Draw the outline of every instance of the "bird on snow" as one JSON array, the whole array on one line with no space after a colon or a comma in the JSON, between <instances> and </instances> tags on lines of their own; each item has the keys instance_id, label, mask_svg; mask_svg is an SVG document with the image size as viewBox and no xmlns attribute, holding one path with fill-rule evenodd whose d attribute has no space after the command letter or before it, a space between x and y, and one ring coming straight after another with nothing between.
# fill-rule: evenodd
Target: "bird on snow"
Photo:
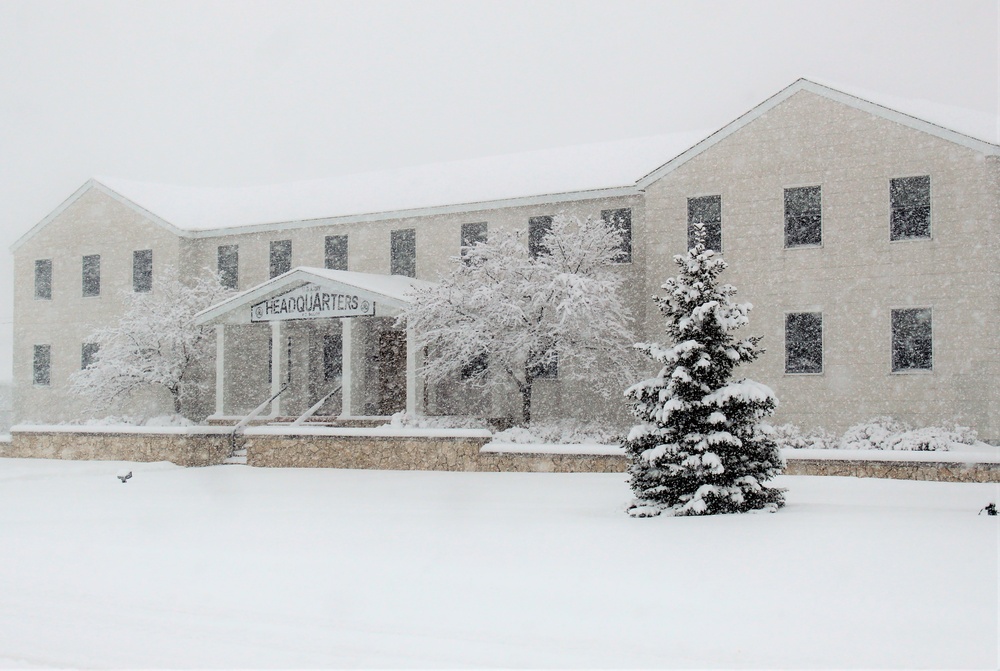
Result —
<instances>
[{"instance_id":1,"label":"bird on snow","mask_svg":"<svg viewBox=\"0 0 1000 671\"><path fill-rule=\"evenodd\" d=\"M123 483L124 483L133 476L131 471L124 472L122 471L117 474L118 479Z\"/></svg>"}]
</instances>

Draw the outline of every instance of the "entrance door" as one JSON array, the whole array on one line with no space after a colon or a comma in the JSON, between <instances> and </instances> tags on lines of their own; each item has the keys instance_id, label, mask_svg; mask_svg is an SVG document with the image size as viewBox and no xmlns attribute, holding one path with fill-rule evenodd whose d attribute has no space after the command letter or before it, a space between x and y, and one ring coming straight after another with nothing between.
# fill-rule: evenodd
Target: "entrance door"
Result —
<instances>
[{"instance_id":1,"label":"entrance door","mask_svg":"<svg viewBox=\"0 0 1000 671\"><path fill-rule=\"evenodd\" d=\"M386 416L404 410L406 406L406 335L404 331L386 330L379 332L375 359L376 367L376 414Z\"/></svg>"}]
</instances>

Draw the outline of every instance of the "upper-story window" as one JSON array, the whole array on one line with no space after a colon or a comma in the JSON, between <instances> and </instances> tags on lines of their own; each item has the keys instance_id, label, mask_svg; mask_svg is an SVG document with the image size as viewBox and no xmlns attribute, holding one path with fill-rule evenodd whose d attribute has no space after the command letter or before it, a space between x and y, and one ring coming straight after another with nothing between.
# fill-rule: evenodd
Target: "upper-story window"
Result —
<instances>
[{"instance_id":1,"label":"upper-story window","mask_svg":"<svg viewBox=\"0 0 1000 671\"><path fill-rule=\"evenodd\" d=\"M146 250L138 250L133 252L133 291L138 293L141 292L148 292L152 290L153 274L153 251L148 249Z\"/></svg>"},{"instance_id":2,"label":"upper-story window","mask_svg":"<svg viewBox=\"0 0 1000 671\"><path fill-rule=\"evenodd\" d=\"M217 246L217 268L220 284L226 288L236 290L239 288L239 249L237 244Z\"/></svg>"},{"instance_id":3,"label":"upper-story window","mask_svg":"<svg viewBox=\"0 0 1000 671\"><path fill-rule=\"evenodd\" d=\"M891 346L892 372L901 372L919 370L931 370L933 365L932 310L928 308L914 308L912 309L897 309L891 310L892 341Z\"/></svg>"},{"instance_id":4,"label":"upper-story window","mask_svg":"<svg viewBox=\"0 0 1000 671\"><path fill-rule=\"evenodd\" d=\"M330 269L348 271L348 235L325 236L325 268Z\"/></svg>"},{"instance_id":5,"label":"upper-story window","mask_svg":"<svg viewBox=\"0 0 1000 671\"><path fill-rule=\"evenodd\" d=\"M890 237L891 241L910 239L930 238L930 176L916 176L890 179L891 232Z\"/></svg>"},{"instance_id":6,"label":"upper-story window","mask_svg":"<svg viewBox=\"0 0 1000 671\"><path fill-rule=\"evenodd\" d=\"M785 188L784 193L785 228L784 236L786 248L802 246L816 246L822 244L822 222L821 189L820 185L807 187Z\"/></svg>"},{"instance_id":7,"label":"upper-story window","mask_svg":"<svg viewBox=\"0 0 1000 671\"><path fill-rule=\"evenodd\" d=\"M35 299L52 299L52 259L41 259L35 261L34 276L34 295Z\"/></svg>"},{"instance_id":8,"label":"upper-story window","mask_svg":"<svg viewBox=\"0 0 1000 671\"><path fill-rule=\"evenodd\" d=\"M291 270L292 252L292 240L276 240L270 242L270 277L273 278Z\"/></svg>"},{"instance_id":9,"label":"upper-story window","mask_svg":"<svg viewBox=\"0 0 1000 671\"><path fill-rule=\"evenodd\" d=\"M99 296L101 292L101 259L100 255L88 255L82 257L82 295L85 297Z\"/></svg>"},{"instance_id":10,"label":"upper-story window","mask_svg":"<svg viewBox=\"0 0 1000 671\"><path fill-rule=\"evenodd\" d=\"M704 231L704 246L709 249L722 253L721 195L714 195L692 198L688 198L688 249L694 248L696 242L694 224L702 224Z\"/></svg>"},{"instance_id":11,"label":"upper-story window","mask_svg":"<svg viewBox=\"0 0 1000 671\"><path fill-rule=\"evenodd\" d=\"M51 345L34 345L33 352L33 384L37 385L48 386L50 382L51 352Z\"/></svg>"},{"instance_id":12,"label":"upper-story window","mask_svg":"<svg viewBox=\"0 0 1000 671\"><path fill-rule=\"evenodd\" d=\"M391 274L416 277L416 256L415 233L413 229L391 231L390 250Z\"/></svg>"},{"instance_id":13,"label":"upper-story window","mask_svg":"<svg viewBox=\"0 0 1000 671\"><path fill-rule=\"evenodd\" d=\"M536 258L544 252L543 241L552 230L553 216L538 216L529 218L528 245L530 258Z\"/></svg>"},{"instance_id":14,"label":"upper-story window","mask_svg":"<svg viewBox=\"0 0 1000 671\"><path fill-rule=\"evenodd\" d=\"M630 263L632 260L632 220L630 208L620 208L616 209L602 210L601 215L603 221L610 229L618 231L621 235L620 252L615 260L619 263Z\"/></svg>"},{"instance_id":15,"label":"upper-story window","mask_svg":"<svg viewBox=\"0 0 1000 671\"><path fill-rule=\"evenodd\" d=\"M83 343L81 347L81 369L85 369L94 363L100 348L98 343Z\"/></svg>"},{"instance_id":16,"label":"upper-story window","mask_svg":"<svg viewBox=\"0 0 1000 671\"><path fill-rule=\"evenodd\" d=\"M477 244L484 244L487 242L488 230L488 226L487 222L479 222L462 224L461 228L460 245L460 252L463 259L468 253L469 249L473 247Z\"/></svg>"},{"instance_id":17,"label":"upper-story window","mask_svg":"<svg viewBox=\"0 0 1000 671\"><path fill-rule=\"evenodd\" d=\"M814 312L786 313L785 318L785 373L804 373L817 374L823 372L823 342L822 313Z\"/></svg>"}]
</instances>

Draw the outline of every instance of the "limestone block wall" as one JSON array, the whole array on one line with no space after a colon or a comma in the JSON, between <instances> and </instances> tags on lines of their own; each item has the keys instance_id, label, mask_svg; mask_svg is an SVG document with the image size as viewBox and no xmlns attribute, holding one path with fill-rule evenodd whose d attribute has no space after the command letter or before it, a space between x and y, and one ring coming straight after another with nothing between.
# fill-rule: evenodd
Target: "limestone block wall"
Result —
<instances>
[{"instance_id":1,"label":"limestone block wall","mask_svg":"<svg viewBox=\"0 0 1000 671\"><path fill-rule=\"evenodd\" d=\"M13 427L10 443L0 443L0 457L150 462L167 461L183 466L205 466L222 463L230 451L230 430L219 427L202 427L183 433L163 431L124 432L95 430L88 427L63 427L48 430Z\"/></svg>"}]
</instances>

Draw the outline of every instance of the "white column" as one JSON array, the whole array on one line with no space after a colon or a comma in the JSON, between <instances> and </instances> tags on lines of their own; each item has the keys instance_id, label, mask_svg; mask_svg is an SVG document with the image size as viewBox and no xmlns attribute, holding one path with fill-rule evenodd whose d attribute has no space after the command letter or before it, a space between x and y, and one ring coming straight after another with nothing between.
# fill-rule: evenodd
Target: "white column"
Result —
<instances>
[{"instance_id":1,"label":"white column","mask_svg":"<svg viewBox=\"0 0 1000 671\"><path fill-rule=\"evenodd\" d=\"M415 344L414 333L408 322L406 329L406 413L412 416L417 414L417 397L416 356L417 352Z\"/></svg>"},{"instance_id":2,"label":"white column","mask_svg":"<svg viewBox=\"0 0 1000 671\"><path fill-rule=\"evenodd\" d=\"M342 406L341 417L351 416L352 412L352 325L354 320L351 318L343 318L340 320L342 328Z\"/></svg>"},{"instance_id":3,"label":"white column","mask_svg":"<svg viewBox=\"0 0 1000 671\"><path fill-rule=\"evenodd\" d=\"M280 391L284 380L284 367L283 362L286 355L285 350L282 346L281 331L281 322L276 320L271 322L271 395L274 396ZM271 416L276 416L280 415L281 400L279 396L272 401L271 408Z\"/></svg>"},{"instance_id":4,"label":"white column","mask_svg":"<svg viewBox=\"0 0 1000 671\"><path fill-rule=\"evenodd\" d=\"M215 387L215 415L220 416L224 416L224 399L225 383L224 372L225 368L224 364L225 352L225 327L221 324L215 325L216 339L216 353L215 370L216 374Z\"/></svg>"}]
</instances>

